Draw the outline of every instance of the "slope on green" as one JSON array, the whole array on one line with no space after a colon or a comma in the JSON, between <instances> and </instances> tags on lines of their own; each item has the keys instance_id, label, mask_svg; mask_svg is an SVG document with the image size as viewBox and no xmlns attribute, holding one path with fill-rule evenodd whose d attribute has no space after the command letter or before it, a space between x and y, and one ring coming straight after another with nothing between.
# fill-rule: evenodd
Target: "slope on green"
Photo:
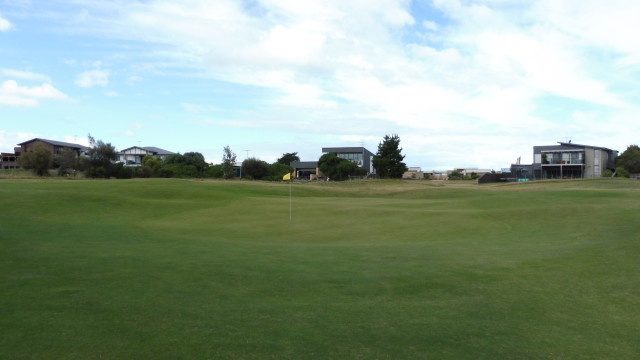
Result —
<instances>
[{"instance_id":1,"label":"slope on green","mask_svg":"<svg viewBox=\"0 0 640 360\"><path fill-rule=\"evenodd\" d=\"M640 241L640 182L607 179L481 186L455 183L386 181L303 184L292 184L292 222L289 218L289 184L141 179L118 181L0 180L0 359L520 359L637 359L640 355Z\"/></svg>"}]
</instances>

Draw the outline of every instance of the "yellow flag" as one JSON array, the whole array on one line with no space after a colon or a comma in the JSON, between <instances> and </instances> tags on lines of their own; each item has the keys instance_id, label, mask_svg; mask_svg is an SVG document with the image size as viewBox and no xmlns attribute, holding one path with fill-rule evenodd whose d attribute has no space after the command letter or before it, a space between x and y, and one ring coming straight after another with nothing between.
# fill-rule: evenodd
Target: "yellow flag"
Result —
<instances>
[{"instance_id":1,"label":"yellow flag","mask_svg":"<svg viewBox=\"0 0 640 360\"><path fill-rule=\"evenodd\" d=\"M291 173L288 173L283 176L283 180L291 180Z\"/></svg>"}]
</instances>

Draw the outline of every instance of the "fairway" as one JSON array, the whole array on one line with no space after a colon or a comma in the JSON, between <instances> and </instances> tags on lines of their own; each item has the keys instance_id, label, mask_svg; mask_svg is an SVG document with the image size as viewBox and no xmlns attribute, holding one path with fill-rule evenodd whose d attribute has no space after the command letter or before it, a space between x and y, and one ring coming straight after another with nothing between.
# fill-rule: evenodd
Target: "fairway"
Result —
<instances>
[{"instance_id":1,"label":"fairway","mask_svg":"<svg viewBox=\"0 0 640 360\"><path fill-rule=\"evenodd\" d=\"M338 183L293 183L292 188L292 217L289 221L289 184L282 183L156 179L94 181L0 179L0 359L640 359L640 181L613 179L482 185L460 182L410 181L361 181Z\"/></svg>"}]
</instances>

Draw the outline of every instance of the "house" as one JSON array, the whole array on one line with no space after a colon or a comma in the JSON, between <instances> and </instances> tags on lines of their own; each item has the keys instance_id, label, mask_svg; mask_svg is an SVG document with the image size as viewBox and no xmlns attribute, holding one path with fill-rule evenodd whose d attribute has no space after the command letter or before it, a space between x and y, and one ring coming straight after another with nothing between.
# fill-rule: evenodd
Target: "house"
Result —
<instances>
[{"instance_id":1,"label":"house","mask_svg":"<svg viewBox=\"0 0 640 360\"><path fill-rule=\"evenodd\" d=\"M531 170L535 179L585 178L601 177L607 169L612 170L615 168L614 161L618 154L618 151L602 147L587 145L575 144L570 142L558 142L558 145L542 146L534 146L533 151L533 162Z\"/></svg>"},{"instance_id":2,"label":"house","mask_svg":"<svg viewBox=\"0 0 640 360\"><path fill-rule=\"evenodd\" d=\"M299 178L312 180L316 180L318 176L322 176L322 175L318 167L318 161L294 161L289 164L294 170L294 175L293 173L294 178Z\"/></svg>"},{"instance_id":3,"label":"house","mask_svg":"<svg viewBox=\"0 0 640 360\"><path fill-rule=\"evenodd\" d=\"M332 153L339 157L352 161L359 167L367 170L367 174L374 174L375 172L372 161L374 154L365 148L363 147L327 147L322 149L322 154ZM294 168L294 177L298 178L314 180L320 177L324 176L319 169L317 161L293 161L289 165Z\"/></svg>"},{"instance_id":4,"label":"house","mask_svg":"<svg viewBox=\"0 0 640 360\"><path fill-rule=\"evenodd\" d=\"M39 138L35 138L19 144L19 148L16 148L16 157L19 158L20 154L23 153L35 150L39 146L43 147L48 150L54 155L58 155L65 149L69 149L75 152L79 156L88 154L89 148L83 145Z\"/></svg>"},{"instance_id":5,"label":"house","mask_svg":"<svg viewBox=\"0 0 640 360\"><path fill-rule=\"evenodd\" d=\"M15 169L20 167L17 162L17 157L15 153L6 153L2 152L0 155L0 169Z\"/></svg>"},{"instance_id":6,"label":"house","mask_svg":"<svg viewBox=\"0 0 640 360\"><path fill-rule=\"evenodd\" d=\"M323 154L332 153L339 157L352 161L358 165L358 167L363 168L367 170L367 174L375 174L375 170L373 166L373 161L374 154L365 148L363 147L330 147L326 148L322 148Z\"/></svg>"},{"instance_id":7,"label":"house","mask_svg":"<svg viewBox=\"0 0 640 360\"><path fill-rule=\"evenodd\" d=\"M175 153L160 148L154 147L144 147L134 146L123 150L118 153L119 160L118 161L125 164L125 166L141 166L144 156L154 156L164 160L170 155Z\"/></svg>"}]
</instances>

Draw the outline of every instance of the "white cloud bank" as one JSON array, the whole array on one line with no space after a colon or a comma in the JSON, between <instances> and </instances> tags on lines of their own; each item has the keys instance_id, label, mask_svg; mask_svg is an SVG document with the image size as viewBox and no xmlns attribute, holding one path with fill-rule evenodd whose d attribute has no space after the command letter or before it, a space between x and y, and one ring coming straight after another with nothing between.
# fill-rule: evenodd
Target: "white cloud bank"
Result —
<instances>
[{"instance_id":1,"label":"white cloud bank","mask_svg":"<svg viewBox=\"0 0 640 360\"><path fill-rule=\"evenodd\" d=\"M285 127L300 122L308 133L326 134L329 128L347 138L381 136L387 133L399 133L414 162L446 166L504 166L519 156L531 153L531 146L574 136L574 141L621 148L632 142L629 134L637 134L640 126L622 119L638 114L637 96L640 47L634 36L640 32L640 3L633 0L606 2L598 0L568 1L544 0L533 2L438 0L428 3L405 0L309 0L213 1L186 0L169 2L153 0L144 2L100 1L87 4L74 26L110 38L136 41L148 48L158 67L169 64L198 69L208 76L231 83L264 87L274 90L265 109L275 114L286 114L289 118L273 125ZM101 69L82 73L75 82L80 87L107 86L109 73ZM589 131L578 124L585 117L598 124L598 131ZM426 4L422 13L413 12L416 4ZM491 149L496 142L504 151Z\"/></svg>"},{"instance_id":2,"label":"white cloud bank","mask_svg":"<svg viewBox=\"0 0 640 360\"><path fill-rule=\"evenodd\" d=\"M26 86L20 85L16 80L6 80L0 84L0 105L19 106L37 106L40 100L48 99L61 100L69 100L68 96L50 84L45 83L38 86Z\"/></svg>"}]
</instances>

